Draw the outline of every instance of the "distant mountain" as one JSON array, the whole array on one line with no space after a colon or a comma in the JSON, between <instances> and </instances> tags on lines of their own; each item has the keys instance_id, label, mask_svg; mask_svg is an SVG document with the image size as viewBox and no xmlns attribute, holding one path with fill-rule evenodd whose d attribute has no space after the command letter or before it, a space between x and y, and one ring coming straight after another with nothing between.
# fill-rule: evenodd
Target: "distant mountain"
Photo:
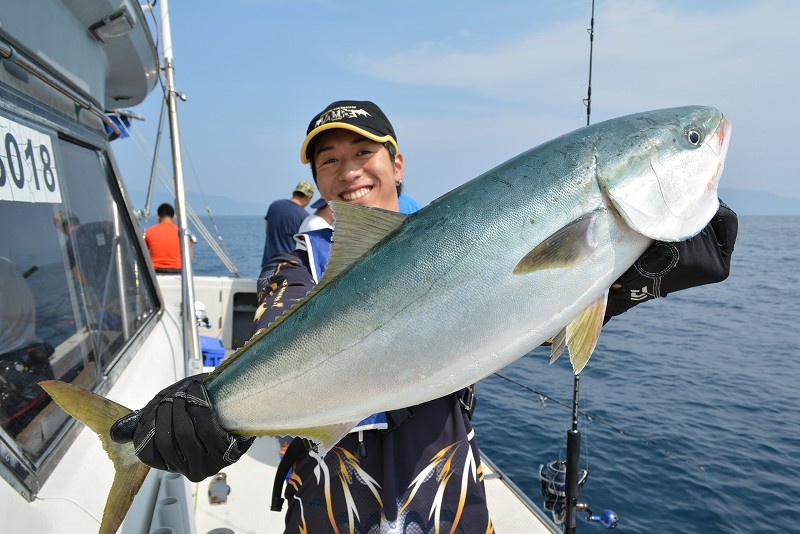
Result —
<instances>
[{"instance_id":1,"label":"distant mountain","mask_svg":"<svg viewBox=\"0 0 800 534\"><path fill-rule=\"evenodd\" d=\"M800 198L785 197L762 191L728 188L722 187L719 193L721 198L740 215L800 215ZM265 215L269 203L242 202L225 196L215 196L201 195L188 192L188 202L198 215L202 216L207 214L208 207L215 216L236 215ZM137 209L143 208L145 191L129 191ZM154 214L160 202L168 202L172 203L172 199L163 198L163 193L152 200L150 213Z\"/></svg>"},{"instance_id":2,"label":"distant mountain","mask_svg":"<svg viewBox=\"0 0 800 534\"><path fill-rule=\"evenodd\" d=\"M209 208L214 216L239 215L262 215L266 214L268 203L243 202L226 196L202 195L188 191L187 196L187 202L199 217L208 215L207 211ZM154 217L159 205L164 202L168 202L174 206L174 199L169 197L163 191L155 194L151 201L150 212ZM146 197L146 191L128 189L128 191L136 209L143 209Z\"/></svg>"},{"instance_id":3,"label":"distant mountain","mask_svg":"<svg viewBox=\"0 0 800 534\"><path fill-rule=\"evenodd\" d=\"M190 193L187 193L187 200L198 215L207 215L206 209L209 207L214 215L265 215L271 201L261 203L245 202L240 201L224 196L202 196Z\"/></svg>"},{"instance_id":4,"label":"distant mountain","mask_svg":"<svg viewBox=\"0 0 800 534\"><path fill-rule=\"evenodd\" d=\"M739 215L800 215L800 198L786 197L763 191L750 190L720 187L719 197Z\"/></svg>"}]
</instances>

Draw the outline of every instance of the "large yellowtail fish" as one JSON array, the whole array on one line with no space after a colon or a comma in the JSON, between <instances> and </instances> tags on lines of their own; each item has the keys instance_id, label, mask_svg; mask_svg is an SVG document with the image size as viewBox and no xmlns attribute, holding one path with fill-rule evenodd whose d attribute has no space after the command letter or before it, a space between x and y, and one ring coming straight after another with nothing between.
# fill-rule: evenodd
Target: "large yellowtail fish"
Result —
<instances>
[{"instance_id":1,"label":"large yellowtail fish","mask_svg":"<svg viewBox=\"0 0 800 534\"><path fill-rule=\"evenodd\" d=\"M700 232L718 209L717 187L727 150L730 125L718 110L708 107L683 107L635 114L585 127L529 150L458 188L411 216L335 202L336 226L331 261L323 280L307 297L236 352L208 377L206 384L224 428L238 435L301 435L317 441L324 453L359 421L373 413L422 403L474 383L552 339L555 351L566 345L576 374L582 370L593 351L601 329L608 287L656 240L682 241ZM117 445L109 438L109 427L130 410L101 397L52 380L42 384L59 405L99 434L117 470L104 514L101 532L115 532L148 471L135 457L132 445Z\"/></svg>"}]
</instances>

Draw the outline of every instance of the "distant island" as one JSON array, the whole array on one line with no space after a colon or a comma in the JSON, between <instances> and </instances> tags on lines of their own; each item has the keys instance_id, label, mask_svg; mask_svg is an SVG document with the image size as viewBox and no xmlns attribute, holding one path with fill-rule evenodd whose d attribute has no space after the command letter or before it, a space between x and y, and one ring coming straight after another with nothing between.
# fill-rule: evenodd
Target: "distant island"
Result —
<instances>
[{"instance_id":1,"label":"distant island","mask_svg":"<svg viewBox=\"0 0 800 534\"><path fill-rule=\"evenodd\" d=\"M769 192L721 187L719 191L720 198L740 215L800 215L800 198L780 196Z\"/></svg>"}]
</instances>

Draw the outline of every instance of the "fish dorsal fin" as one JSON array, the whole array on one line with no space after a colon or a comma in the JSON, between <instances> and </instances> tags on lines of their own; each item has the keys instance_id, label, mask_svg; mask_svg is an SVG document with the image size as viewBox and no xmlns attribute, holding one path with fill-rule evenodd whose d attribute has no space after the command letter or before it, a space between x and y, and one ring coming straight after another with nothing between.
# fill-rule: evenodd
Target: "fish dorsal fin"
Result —
<instances>
[{"instance_id":1,"label":"fish dorsal fin","mask_svg":"<svg viewBox=\"0 0 800 534\"><path fill-rule=\"evenodd\" d=\"M566 343L575 375L582 371L592 354L597 343L603 324L608 294L607 290L579 314L566 328Z\"/></svg>"},{"instance_id":2,"label":"fish dorsal fin","mask_svg":"<svg viewBox=\"0 0 800 534\"><path fill-rule=\"evenodd\" d=\"M369 250L400 226L407 216L401 213L375 208L371 208L339 201L331 201L330 204L334 213L335 220L333 242L330 257L322 283L335 277L352 265Z\"/></svg>"},{"instance_id":3,"label":"fish dorsal fin","mask_svg":"<svg viewBox=\"0 0 800 534\"><path fill-rule=\"evenodd\" d=\"M539 270L569 267L594 252L595 246L593 242L591 228L594 221L593 213L591 213L574 220L545 239L521 259L513 270L513 274L527 274Z\"/></svg>"},{"instance_id":4,"label":"fish dorsal fin","mask_svg":"<svg viewBox=\"0 0 800 534\"><path fill-rule=\"evenodd\" d=\"M330 201L335 217L334 239L329 260L322 280L315 286L298 302L266 327L259 330L238 350L223 360L221 364L208 376L206 380L216 376L242 353L274 329L283 321L297 311L300 306L343 272L388 235L398 228L408 215L376 208L371 208L339 201Z\"/></svg>"}]
</instances>

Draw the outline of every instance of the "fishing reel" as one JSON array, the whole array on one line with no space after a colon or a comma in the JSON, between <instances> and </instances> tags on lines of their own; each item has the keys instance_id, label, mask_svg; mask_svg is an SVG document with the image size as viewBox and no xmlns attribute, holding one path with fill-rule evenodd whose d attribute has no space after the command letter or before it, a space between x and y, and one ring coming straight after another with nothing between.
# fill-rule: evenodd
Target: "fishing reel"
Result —
<instances>
[{"instance_id":1,"label":"fishing reel","mask_svg":"<svg viewBox=\"0 0 800 534\"><path fill-rule=\"evenodd\" d=\"M544 508L552 514L554 522L559 525L564 523L566 514L566 462L558 460L540 466L539 476L541 493L544 498ZM618 524L618 515L611 510L604 510L600 515L595 515L585 503L576 503L575 510L587 513L586 520L599 523L608 529L615 528ZM588 471L583 469L579 471L578 484L578 499L588 476Z\"/></svg>"}]
</instances>

